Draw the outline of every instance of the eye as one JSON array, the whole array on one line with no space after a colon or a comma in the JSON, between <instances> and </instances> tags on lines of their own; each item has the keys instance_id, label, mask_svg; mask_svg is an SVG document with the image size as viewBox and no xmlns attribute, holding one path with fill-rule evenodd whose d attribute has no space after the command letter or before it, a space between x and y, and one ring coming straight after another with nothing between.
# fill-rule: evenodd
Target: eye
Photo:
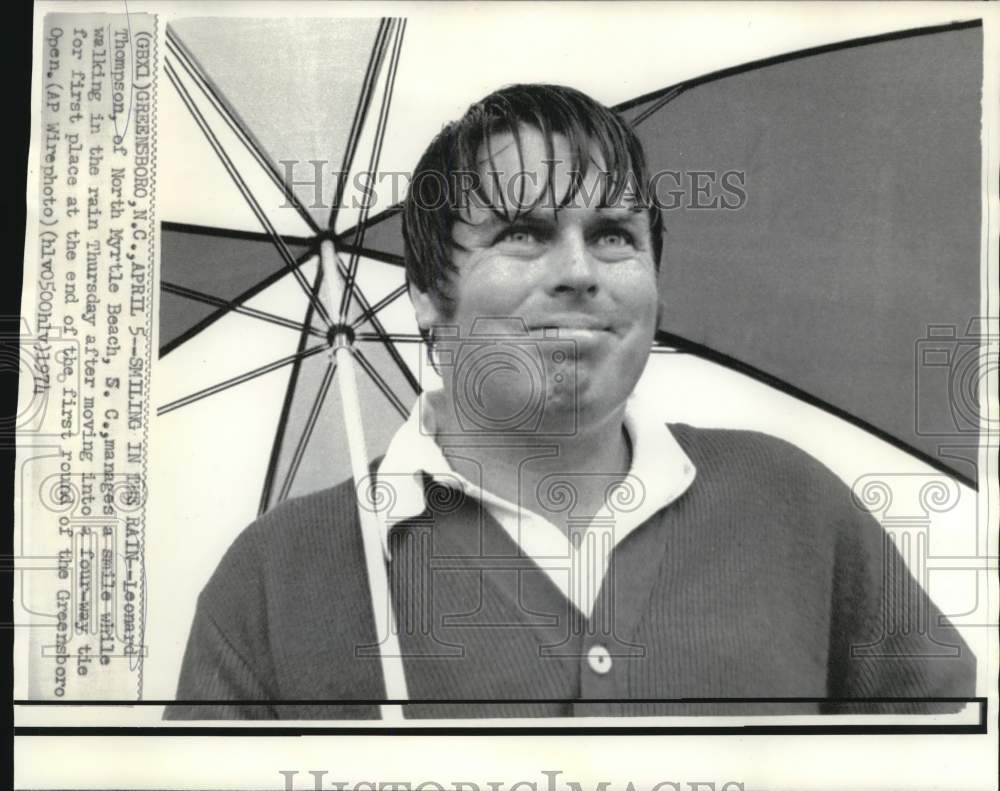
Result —
<instances>
[{"instance_id":1,"label":"eye","mask_svg":"<svg viewBox=\"0 0 1000 791\"><path fill-rule=\"evenodd\" d=\"M493 240L493 245L500 246L512 252L535 252L545 240L545 232L539 229L523 225L512 225L502 230Z\"/></svg>"},{"instance_id":2,"label":"eye","mask_svg":"<svg viewBox=\"0 0 1000 791\"><path fill-rule=\"evenodd\" d=\"M636 242L634 234L627 229L616 224L598 228L593 235L594 243L597 247L611 251L622 251L631 249L636 246Z\"/></svg>"},{"instance_id":3,"label":"eye","mask_svg":"<svg viewBox=\"0 0 1000 791\"><path fill-rule=\"evenodd\" d=\"M534 231L522 228L509 228L498 236L497 241L506 241L514 243L520 243L529 244L539 241Z\"/></svg>"},{"instance_id":4,"label":"eye","mask_svg":"<svg viewBox=\"0 0 1000 791\"><path fill-rule=\"evenodd\" d=\"M634 238L629 232L622 229L613 229L602 232L599 237L599 242L604 245L610 247L634 246Z\"/></svg>"}]
</instances>

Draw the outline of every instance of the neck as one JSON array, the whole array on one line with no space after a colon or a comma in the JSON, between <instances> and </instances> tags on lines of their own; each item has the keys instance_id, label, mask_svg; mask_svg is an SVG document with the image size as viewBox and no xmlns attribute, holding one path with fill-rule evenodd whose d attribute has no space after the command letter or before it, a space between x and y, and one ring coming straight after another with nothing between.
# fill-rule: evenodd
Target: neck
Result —
<instances>
[{"instance_id":1,"label":"neck","mask_svg":"<svg viewBox=\"0 0 1000 791\"><path fill-rule=\"evenodd\" d=\"M600 421L590 421L564 433L539 434L498 432L493 434L463 431L452 403L446 401L435 407L437 440L448 461L457 472L494 494L529 509L545 514L548 509L540 492L561 478L573 489L579 508L595 511L601 506L605 489L611 481L619 481L628 473L631 463L631 446L624 428L624 403Z\"/></svg>"}]
</instances>

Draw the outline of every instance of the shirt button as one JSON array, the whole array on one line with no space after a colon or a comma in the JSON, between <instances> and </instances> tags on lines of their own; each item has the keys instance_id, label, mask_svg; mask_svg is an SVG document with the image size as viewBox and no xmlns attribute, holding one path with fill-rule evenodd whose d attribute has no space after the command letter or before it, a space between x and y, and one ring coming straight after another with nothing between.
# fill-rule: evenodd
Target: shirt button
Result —
<instances>
[{"instance_id":1,"label":"shirt button","mask_svg":"<svg viewBox=\"0 0 1000 791\"><path fill-rule=\"evenodd\" d=\"M594 672L601 675L606 674L611 670L612 664L611 656L606 647L600 644L595 644L588 649L587 658L589 667Z\"/></svg>"}]
</instances>

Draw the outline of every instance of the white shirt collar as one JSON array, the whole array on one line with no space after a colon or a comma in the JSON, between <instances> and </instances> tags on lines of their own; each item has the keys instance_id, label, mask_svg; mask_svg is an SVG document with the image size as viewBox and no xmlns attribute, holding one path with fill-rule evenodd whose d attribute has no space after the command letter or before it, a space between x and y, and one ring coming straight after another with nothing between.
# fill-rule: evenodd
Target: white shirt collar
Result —
<instances>
[{"instance_id":1,"label":"white shirt collar","mask_svg":"<svg viewBox=\"0 0 1000 791\"><path fill-rule=\"evenodd\" d=\"M379 484L390 484L393 493L389 513L381 513L383 548L388 558L388 533L396 525L421 514L425 509L423 473L445 485L461 489L489 506L514 506L471 483L453 470L435 439L434 403L441 395L439 391L425 391L419 397L408 418L392 439L376 475ZM616 531L616 545L630 532L654 513L677 499L693 482L696 472L694 465L671 433L658 407L654 395L637 389L626 403L624 424L632 444L632 464L629 472L631 484L640 488L641 503L630 514L629 529Z\"/></svg>"}]
</instances>

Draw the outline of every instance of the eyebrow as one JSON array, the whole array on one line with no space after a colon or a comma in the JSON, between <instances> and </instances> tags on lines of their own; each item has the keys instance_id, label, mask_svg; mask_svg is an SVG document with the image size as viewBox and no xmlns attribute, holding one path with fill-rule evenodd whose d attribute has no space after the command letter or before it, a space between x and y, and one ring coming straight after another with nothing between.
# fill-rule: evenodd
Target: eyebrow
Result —
<instances>
[{"instance_id":1,"label":"eyebrow","mask_svg":"<svg viewBox=\"0 0 1000 791\"><path fill-rule=\"evenodd\" d=\"M597 211L607 215L620 216L629 218L646 215L646 208L642 206L637 202L633 200L628 200L625 205L605 206L597 206Z\"/></svg>"},{"instance_id":2,"label":"eyebrow","mask_svg":"<svg viewBox=\"0 0 1000 791\"><path fill-rule=\"evenodd\" d=\"M501 228L517 224L535 225L539 226L552 224L558 210L534 207L524 212L508 217L500 207L491 207L489 212L480 222L473 222L465 218L458 218L458 221L475 233L488 235ZM645 209L631 200L627 206L599 206L595 208L594 222L631 222L640 221L647 216Z\"/></svg>"}]
</instances>

